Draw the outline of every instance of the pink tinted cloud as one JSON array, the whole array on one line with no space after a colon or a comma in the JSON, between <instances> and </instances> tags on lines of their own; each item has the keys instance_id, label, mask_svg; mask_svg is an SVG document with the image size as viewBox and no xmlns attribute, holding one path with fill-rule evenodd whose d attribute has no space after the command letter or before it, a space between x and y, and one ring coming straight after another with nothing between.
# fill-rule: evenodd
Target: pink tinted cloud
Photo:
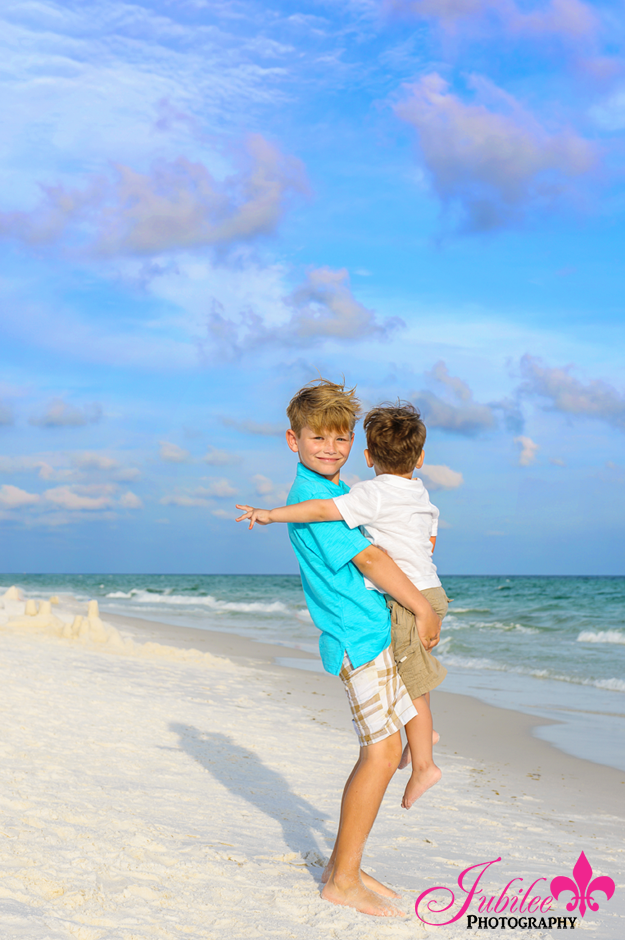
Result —
<instances>
[{"instance_id":1,"label":"pink tinted cloud","mask_svg":"<svg viewBox=\"0 0 625 940\"><path fill-rule=\"evenodd\" d=\"M456 207L461 217L460 227L469 231L490 230L519 221L528 211L551 207L571 191L572 180L590 172L596 161L596 153L592 144L569 129L549 132L512 97L488 82L474 77L472 83L479 96L489 99L490 107L478 100L467 103L451 91L447 82L438 73L431 73L412 85L404 87L404 96L395 106L395 113L416 131L419 154L429 175L433 189L447 208Z\"/></svg>"},{"instance_id":2,"label":"pink tinted cloud","mask_svg":"<svg viewBox=\"0 0 625 940\"><path fill-rule=\"evenodd\" d=\"M374 338L387 339L398 329L406 325L400 318L381 318L357 299L352 292L348 271L344 269L332 269L325 266L309 270L303 283L285 299L285 310L291 314L284 322L276 325L269 324L253 310L242 311L237 318L225 317L220 306L215 303L207 319L207 331L211 342L221 356L236 358L252 350L257 351L264 347L291 347L304 346L328 340L351 342Z\"/></svg>"},{"instance_id":3,"label":"pink tinted cloud","mask_svg":"<svg viewBox=\"0 0 625 940\"><path fill-rule=\"evenodd\" d=\"M392 13L437 22L445 32L461 34L484 31L494 26L513 36L526 37L536 39L558 37L571 43L585 45L594 41L600 28L600 20L591 6L579 0L550 0L528 11L523 9L512 0L390 0L384 5Z\"/></svg>"},{"instance_id":4,"label":"pink tinted cloud","mask_svg":"<svg viewBox=\"0 0 625 940\"><path fill-rule=\"evenodd\" d=\"M541 358L527 354L521 358L520 364L523 381L517 390L521 396L542 398L547 404L547 408L562 413L601 420L625 432L625 392L620 391L607 381L600 379L595 379L585 383L572 374L572 366L561 367L550 367Z\"/></svg>"},{"instance_id":5,"label":"pink tinted cloud","mask_svg":"<svg viewBox=\"0 0 625 940\"><path fill-rule=\"evenodd\" d=\"M12 238L34 247L59 244L85 247L99 255L148 255L170 250L208 246L223 247L273 232L282 218L291 194L305 192L307 187L304 169L300 161L285 155L260 134L251 134L234 157L240 168L224 180L216 180L204 165L181 156L177 160L156 162L147 173L122 164L115 164L109 174L92 177L83 187L43 186L41 203L32 210L0 213L0 236Z\"/></svg>"}]
</instances>

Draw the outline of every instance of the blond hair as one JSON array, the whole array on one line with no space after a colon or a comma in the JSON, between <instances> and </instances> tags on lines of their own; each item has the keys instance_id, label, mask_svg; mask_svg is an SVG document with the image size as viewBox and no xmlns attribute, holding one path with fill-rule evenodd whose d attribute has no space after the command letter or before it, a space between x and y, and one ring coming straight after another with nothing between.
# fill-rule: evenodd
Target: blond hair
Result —
<instances>
[{"instance_id":1,"label":"blond hair","mask_svg":"<svg viewBox=\"0 0 625 940\"><path fill-rule=\"evenodd\" d=\"M355 394L355 387L347 390L344 384L337 384L321 378L310 382L296 393L291 400L286 411L292 431L299 437L303 428L308 427L316 433L323 431L352 432L360 414L360 403Z\"/></svg>"},{"instance_id":2,"label":"blond hair","mask_svg":"<svg viewBox=\"0 0 625 940\"><path fill-rule=\"evenodd\" d=\"M413 472L422 452L426 437L426 429L419 412L411 403L399 401L395 403L384 403L370 411L365 417L363 424L366 435L368 449L375 465L383 472L400 474Z\"/></svg>"}]
</instances>

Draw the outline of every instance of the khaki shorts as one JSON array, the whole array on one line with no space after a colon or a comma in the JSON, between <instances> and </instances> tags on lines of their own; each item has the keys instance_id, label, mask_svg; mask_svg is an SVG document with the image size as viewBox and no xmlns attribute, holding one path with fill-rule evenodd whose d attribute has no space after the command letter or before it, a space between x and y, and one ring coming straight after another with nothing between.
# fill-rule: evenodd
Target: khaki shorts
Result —
<instances>
[{"instance_id":1,"label":"khaki shorts","mask_svg":"<svg viewBox=\"0 0 625 940\"><path fill-rule=\"evenodd\" d=\"M425 650L417 631L414 614L399 604L393 598L387 597L387 604L391 613L392 647L398 671L407 689L412 701L441 684L447 673L445 667L429 652ZM446 614L449 601L442 586L420 591L442 620Z\"/></svg>"},{"instance_id":2,"label":"khaki shorts","mask_svg":"<svg viewBox=\"0 0 625 940\"><path fill-rule=\"evenodd\" d=\"M372 661L354 669L346 651L340 673L351 708L353 724L361 747L383 740L396 732L417 714L405 686L398 673L390 645Z\"/></svg>"}]
</instances>

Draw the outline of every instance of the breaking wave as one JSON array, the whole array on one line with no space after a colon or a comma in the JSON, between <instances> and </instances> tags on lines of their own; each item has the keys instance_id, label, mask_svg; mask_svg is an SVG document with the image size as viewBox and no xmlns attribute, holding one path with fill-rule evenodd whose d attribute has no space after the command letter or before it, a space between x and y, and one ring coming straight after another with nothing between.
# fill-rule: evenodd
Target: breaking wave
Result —
<instances>
[{"instance_id":1,"label":"breaking wave","mask_svg":"<svg viewBox=\"0 0 625 940\"><path fill-rule=\"evenodd\" d=\"M111 599L129 599L139 604L193 607L204 607L214 611L224 611L244 613L281 613L285 614L289 613L289 609L282 601L275 601L270 603L221 601L211 595L185 596L170 594L160 594L138 589L132 589L129 593L113 592L105 596Z\"/></svg>"},{"instance_id":2,"label":"breaking wave","mask_svg":"<svg viewBox=\"0 0 625 940\"><path fill-rule=\"evenodd\" d=\"M625 645L625 634L618 630L609 630L605 631L582 631L577 638L578 642L592 643L613 644Z\"/></svg>"}]
</instances>

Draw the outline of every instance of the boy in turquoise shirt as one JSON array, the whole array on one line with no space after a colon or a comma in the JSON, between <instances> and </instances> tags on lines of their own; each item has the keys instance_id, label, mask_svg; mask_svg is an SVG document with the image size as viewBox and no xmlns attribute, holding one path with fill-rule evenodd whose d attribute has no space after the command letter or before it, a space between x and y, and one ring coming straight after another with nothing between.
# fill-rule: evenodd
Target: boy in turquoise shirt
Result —
<instances>
[{"instance_id":1,"label":"boy in turquoise shirt","mask_svg":"<svg viewBox=\"0 0 625 940\"><path fill-rule=\"evenodd\" d=\"M322 898L334 903L353 907L364 913L380 916L403 916L391 900L396 894L360 869L363 849L387 787L401 757L400 727L417 715L398 673L390 646L390 615L381 593L366 590L363 574L415 615L427 649L431 649L438 643L441 621L429 604L388 555L372 545L357 529L350 530L343 521L289 524L289 535L299 563L305 597L314 623L321 630L320 651L325 670L342 677L360 746L359 757L344 787L337 838L323 877ZM320 379L299 390L286 409L291 425L286 434L288 447L300 457L296 479L289 494L288 503L336 496L349 490L340 480L340 471L349 456L360 407L353 390Z\"/></svg>"}]
</instances>

